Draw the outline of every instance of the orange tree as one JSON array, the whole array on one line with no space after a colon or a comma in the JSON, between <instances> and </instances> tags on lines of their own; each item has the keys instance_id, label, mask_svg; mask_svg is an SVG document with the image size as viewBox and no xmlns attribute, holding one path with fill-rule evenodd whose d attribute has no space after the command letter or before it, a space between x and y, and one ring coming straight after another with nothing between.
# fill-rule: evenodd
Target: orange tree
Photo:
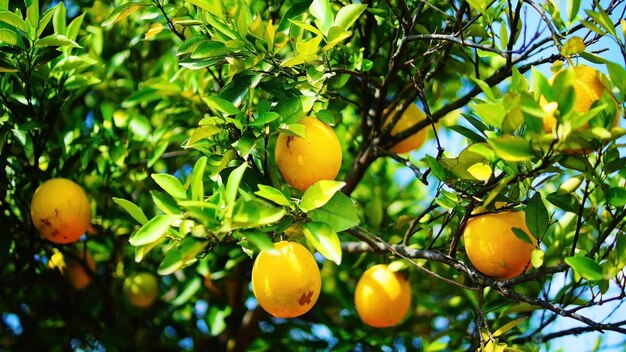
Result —
<instances>
[{"instance_id":1,"label":"orange tree","mask_svg":"<svg viewBox=\"0 0 626 352\"><path fill-rule=\"evenodd\" d=\"M567 1L563 7L552 1L403 1L256 0L16 1L0 0L0 311L0 348L17 350L110 349L290 350L303 349L376 350L384 347L435 350L535 350L540 346L559 345L559 337L594 332L626 333L621 302L626 295L626 206L626 160L619 145L626 88L624 0L595 2ZM262 294L274 302L284 295L315 304L306 314L288 319L272 317L256 301L250 284L254 260L260 252L276 253L273 242L297 241L314 254L321 273L321 292L285 293L263 288ZM51 178L67 178L84 187L92 212L91 226L77 242L63 245L45 240L32 222L31 201L36 188ZM407 314L392 327L372 328L361 320L353 302L357 283L368 268L384 263L400 283L407 279L411 298ZM56 267L63 260L80 264L90 277L85 288L75 289ZM381 301L386 279L368 273L368 298L366 306L396 302L392 296ZM290 289L285 273L298 273L298 268L277 266L263 275L279 274L278 285L260 285ZM507 273L507 253L526 262L523 268ZM478 270L485 263L505 269L498 279ZM467 257L464 236L480 237ZM278 150L288 166L289 177L276 159ZM130 291L150 298L137 305ZM313 124L325 132L308 133ZM401 142L417 150L395 147Z\"/></svg>"}]
</instances>

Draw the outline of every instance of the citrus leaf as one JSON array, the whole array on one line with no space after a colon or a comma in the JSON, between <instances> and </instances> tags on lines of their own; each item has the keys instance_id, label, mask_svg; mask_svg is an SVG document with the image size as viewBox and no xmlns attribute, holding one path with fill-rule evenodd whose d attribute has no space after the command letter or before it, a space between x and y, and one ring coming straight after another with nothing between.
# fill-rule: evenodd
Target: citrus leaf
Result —
<instances>
[{"instance_id":1,"label":"citrus leaf","mask_svg":"<svg viewBox=\"0 0 626 352\"><path fill-rule=\"evenodd\" d=\"M178 306L182 305L186 303L195 296L198 291L202 288L202 279L197 276L186 282L185 286L183 289L171 303L174 306Z\"/></svg>"},{"instance_id":2,"label":"citrus leaf","mask_svg":"<svg viewBox=\"0 0 626 352\"><path fill-rule=\"evenodd\" d=\"M170 195L175 198L182 199L187 199L187 193L185 189L179 180L175 177L169 174L152 174L151 177L158 185Z\"/></svg>"},{"instance_id":3,"label":"citrus leaf","mask_svg":"<svg viewBox=\"0 0 626 352\"><path fill-rule=\"evenodd\" d=\"M342 253L340 240L336 232L329 226L323 223L315 222L312 222L304 224L303 232L308 242L312 244L321 255L339 265L341 262Z\"/></svg>"},{"instance_id":4,"label":"citrus leaf","mask_svg":"<svg viewBox=\"0 0 626 352\"><path fill-rule=\"evenodd\" d=\"M18 35L14 32L8 29L4 28L0 28L0 43L5 43L11 45L17 45L18 41Z\"/></svg>"},{"instance_id":5,"label":"citrus leaf","mask_svg":"<svg viewBox=\"0 0 626 352\"><path fill-rule=\"evenodd\" d=\"M573 36L565 42L561 49L560 53L564 56L571 56L579 54L583 52L587 48L582 38L577 36Z\"/></svg>"},{"instance_id":6,"label":"citrus leaf","mask_svg":"<svg viewBox=\"0 0 626 352\"><path fill-rule=\"evenodd\" d=\"M199 159L194 166L191 177L191 186L190 184L191 192L191 200L202 200L204 196L204 182L203 184L204 177L204 173L206 168L207 162L207 158L208 157L204 156Z\"/></svg>"},{"instance_id":7,"label":"citrus leaf","mask_svg":"<svg viewBox=\"0 0 626 352\"><path fill-rule=\"evenodd\" d=\"M524 242L529 244L533 244L533 243L529 235L525 231L520 228L516 227L511 228L511 229L518 239L522 240Z\"/></svg>"},{"instance_id":8,"label":"citrus leaf","mask_svg":"<svg viewBox=\"0 0 626 352\"><path fill-rule=\"evenodd\" d=\"M497 337L502 335L512 329L519 324L525 321L529 317L522 317L514 320L504 325L493 332L493 337Z\"/></svg>"},{"instance_id":9,"label":"citrus leaf","mask_svg":"<svg viewBox=\"0 0 626 352\"><path fill-rule=\"evenodd\" d=\"M168 250L162 262L157 270L157 274L162 275L168 275L173 273L196 261L196 256L202 252L206 247L209 242L205 239L200 239L193 237L186 237L176 246Z\"/></svg>"},{"instance_id":10,"label":"citrus leaf","mask_svg":"<svg viewBox=\"0 0 626 352\"><path fill-rule=\"evenodd\" d=\"M8 24L19 30L24 31L22 32L27 32L28 28L25 21L19 16L16 14L12 12L8 11L0 11L0 22L3 22Z\"/></svg>"},{"instance_id":11,"label":"citrus leaf","mask_svg":"<svg viewBox=\"0 0 626 352\"><path fill-rule=\"evenodd\" d=\"M146 216L143 212L142 209L133 203L125 199L113 197L113 201L121 207L130 215L142 225L148 222L148 218Z\"/></svg>"},{"instance_id":12,"label":"citrus leaf","mask_svg":"<svg viewBox=\"0 0 626 352\"><path fill-rule=\"evenodd\" d=\"M179 215L158 215L146 223L134 234L129 239L130 244L134 246L140 246L155 242L162 238L162 237L169 228L172 222L181 218Z\"/></svg>"},{"instance_id":13,"label":"citrus leaf","mask_svg":"<svg viewBox=\"0 0 626 352\"><path fill-rule=\"evenodd\" d=\"M311 211L307 214L309 218L315 221L324 223L332 227L337 232L343 231L358 225L360 221L357 209L351 198L340 192L338 192L322 207Z\"/></svg>"},{"instance_id":14,"label":"citrus leaf","mask_svg":"<svg viewBox=\"0 0 626 352\"><path fill-rule=\"evenodd\" d=\"M80 48L81 46L79 44L63 35L57 34L52 34L43 38L42 38L35 43L41 47L52 46L63 47L67 46L75 48Z\"/></svg>"},{"instance_id":15,"label":"citrus leaf","mask_svg":"<svg viewBox=\"0 0 626 352\"><path fill-rule=\"evenodd\" d=\"M241 235L260 250L265 251L271 254L279 254L279 251L275 247L270 237L266 233L255 231L248 231L244 232L241 232Z\"/></svg>"},{"instance_id":16,"label":"citrus leaf","mask_svg":"<svg viewBox=\"0 0 626 352\"><path fill-rule=\"evenodd\" d=\"M545 253L540 249L534 249L531 253L531 262L534 268L538 268L542 266L544 261L544 257Z\"/></svg>"},{"instance_id":17,"label":"citrus leaf","mask_svg":"<svg viewBox=\"0 0 626 352\"><path fill-rule=\"evenodd\" d=\"M533 152L531 146L524 138L517 136L506 135L494 138L489 138L487 142L501 159L508 161L529 161L533 156Z\"/></svg>"},{"instance_id":18,"label":"citrus leaf","mask_svg":"<svg viewBox=\"0 0 626 352\"><path fill-rule=\"evenodd\" d=\"M593 281L600 280L603 278L602 269L594 260L588 257L584 256L573 256L565 258L565 262L578 274L582 277L588 280Z\"/></svg>"},{"instance_id":19,"label":"citrus leaf","mask_svg":"<svg viewBox=\"0 0 626 352\"><path fill-rule=\"evenodd\" d=\"M330 4L329 0L313 0L309 8L311 15L316 19L315 22L317 28L321 30L324 34L328 34L328 32L333 23L334 17Z\"/></svg>"},{"instance_id":20,"label":"citrus leaf","mask_svg":"<svg viewBox=\"0 0 626 352\"><path fill-rule=\"evenodd\" d=\"M625 189L618 187L610 187L607 192L607 196L608 202L612 205L616 207L620 207L626 205L626 189Z\"/></svg>"},{"instance_id":21,"label":"citrus leaf","mask_svg":"<svg viewBox=\"0 0 626 352\"><path fill-rule=\"evenodd\" d=\"M536 237L534 238L540 238L544 234L548 227L549 219L549 215L547 210L542 200L541 194L538 192L536 192L529 202L525 210L525 218L526 224L531 233Z\"/></svg>"},{"instance_id":22,"label":"citrus leaf","mask_svg":"<svg viewBox=\"0 0 626 352\"><path fill-rule=\"evenodd\" d=\"M112 12L107 18L101 25L103 26L107 26L123 20L131 15L136 12L147 6L147 4L139 3L126 3L114 9Z\"/></svg>"},{"instance_id":23,"label":"citrus leaf","mask_svg":"<svg viewBox=\"0 0 626 352\"><path fill-rule=\"evenodd\" d=\"M335 18L333 25L340 27L347 30L356 22L361 15L366 9L368 5L362 4L350 4L341 8L338 12Z\"/></svg>"},{"instance_id":24,"label":"citrus leaf","mask_svg":"<svg viewBox=\"0 0 626 352\"><path fill-rule=\"evenodd\" d=\"M291 202L282 192L277 189L267 185L259 184L259 190L254 194L271 201L279 205L287 206L291 206Z\"/></svg>"},{"instance_id":25,"label":"citrus leaf","mask_svg":"<svg viewBox=\"0 0 626 352\"><path fill-rule=\"evenodd\" d=\"M228 115L238 115L241 111L234 106L230 101L218 97L212 96L208 96L203 98L206 104L211 108L219 111Z\"/></svg>"},{"instance_id":26,"label":"citrus leaf","mask_svg":"<svg viewBox=\"0 0 626 352\"><path fill-rule=\"evenodd\" d=\"M247 163L244 162L234 170L231 173L228 178L225 191L225 201L228 208L227 214L232 214L232 211L241 181L244 173L247 167Z\"/></svg>"},{"instance_id":27,"label":"citrus leaf","mask_svg":"<svg viewBox=\"0 0 626 352\"><path fill-rule=\"evenodd\" d=\"M275 223L282 219L286 213L285 209L281 207L275 207L264 201L259 199L253 199L249 200L242 198L237 200L234 209L232 219L233 226L238 227L253 227L266 225Z\"/></svg>"},{"instance_id":28,"label":"citrus leaf","mask_svg":"<svg viewBox=\"0 0 626 352\"><path fill-rule=\"evenodd\" d=\"M345 182L330 180L321 180L308 187L303 196L300 205L300 207L305 213L323 206L332 198L334 194L342 188L345 184Z\"/></svg>"}]
</instances>

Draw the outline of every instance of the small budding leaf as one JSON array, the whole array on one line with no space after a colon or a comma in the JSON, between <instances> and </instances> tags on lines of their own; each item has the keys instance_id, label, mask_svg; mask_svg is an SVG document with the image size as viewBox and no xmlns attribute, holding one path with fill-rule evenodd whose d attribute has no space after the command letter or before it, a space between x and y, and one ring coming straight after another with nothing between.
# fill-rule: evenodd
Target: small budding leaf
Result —
<instances>
[{"instance_id":1,"label":"small budding leaf","mask_svg":"<svg viewBox=\"0 0 626 352\"><path fill-rule=\"evenodd\" d=\"M536 249L532 251L531 256L531 262L534 268L538 268L542 266L543 264L544 258L544 254L545 254L542 250L538 249Z\"/></svg>"}]
</instances>

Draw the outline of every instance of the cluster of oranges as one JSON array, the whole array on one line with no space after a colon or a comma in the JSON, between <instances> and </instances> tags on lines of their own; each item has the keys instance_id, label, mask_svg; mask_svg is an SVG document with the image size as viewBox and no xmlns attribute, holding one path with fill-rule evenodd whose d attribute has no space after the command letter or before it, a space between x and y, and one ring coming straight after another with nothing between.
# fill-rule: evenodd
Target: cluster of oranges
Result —
<instances>
[{"instance_id":1,"label":"cluster of oranges","mask_svg":"<svg viewBox=\"0 0 626 352\"><path fill-rule=\"evenodd\" d=\"M285 318L297 317L309 311L317 301L321 287L321 277L317 263L309 250L295 242L282 241L274 244L274 251L262 251L255 260L252 272L252 288L259 304L273 316ZM490 277L501 280L512 278L525 272L529 265L531 254L538 243L527 228L524 211L505 210L500 212L476 214L465 225L463 236L466 254L477 270ZM304 191L317 181L334 179L340 170L342 158L341 145L332 128L316 118L306 117L299 122L305 129L302 137L284 133L279 134L275 150L275 162L286 183L295 188ZM88 197L80 186L67 179L57 178L46 181L35 191L31 205L31 216L34 226L46 239L59 244L74 243L89 229L92 215ZM367 269L360 278L355 289L355 309L365 323L374 327L388 327L398 324L408 311L411 300L411 288L406 278L386 265L380 264ZM572 86L575 94L573 110L583 114L608 91L603 76L597 70L583 66L575 66ZM67 259L57 250L50 258L49 266L61 271L75 289L80 290L88 286L96 269L96 263L88 251L76 251ZM139 273L126 278L123 288L129 302L138 307L149 307L158 298L158 281L152 273ZM425 115L414 103L385 110L383 128L396 119L390 134L394 136L425 119ZM392 146L390 152L405 153L420 147L426 139L426 130L423 129ZM552 133L556 125L556 117L546 114L543 123L545 133ZM525 232L528 241L520 239L516 231ZM548 102L541 101L545 111L551 110ZM560 71L551 79L552 83L563 71ZM612 127L616 126L618 119L616 115Z\"/></svg>"},{"instance_id":2,"label":"cluster of oranges","mask_svg":"<svg viewBox=\"0 0 626 352\"><path fill-rule=\"evenodd\" d=\"M81 186L68 179L62 178L53 178L45 182L35 190L31 203L31 219L36 229L49 241L63 245L77 242L82 235L90 231L92 215L89 199ZM56 248L48 263L49 268L60 272L74 289L83 290L90 285L96 272L96 263L91 253L83 249L71 251L65 254ZM143 308L151 306L158 297L158 282L154 274L147 272L141 272L126 277L123 283L123 290L129 303L137 307Z\"/></svg>"}]
</instances>

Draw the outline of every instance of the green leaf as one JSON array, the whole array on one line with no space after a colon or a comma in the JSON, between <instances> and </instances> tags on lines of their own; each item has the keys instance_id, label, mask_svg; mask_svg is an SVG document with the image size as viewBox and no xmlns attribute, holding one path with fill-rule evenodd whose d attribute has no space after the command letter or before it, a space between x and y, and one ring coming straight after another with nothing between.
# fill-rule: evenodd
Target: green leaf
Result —
<instances>
[{"instance_id":1,"label":"green leaf","mask_svg":"<svg viewBox=\"0 0 626 352\"><path fill-rule=\"evenodd\" d=\"M261 251L265 251L271 254L279 254L279 251L275 247L273 243L271 238L266 233L255 231L246 231L241 233L245 238L247 240L255 246Z\"/></svg>"},{"instance_id":2,"label":"green leaf","mask_svg":"<svg viewBox=\"0 0 626 352\"><path fill-rule=\"evenodd\" d=\"M169 195L165 193L153 190L150 193L153 201L159 210L160 210L167 214L179 214L182 212L175 200Z\"/></svg>"},{"instance_id":3,"label":"green leaf","mask_svg":"<svg viewBox=\"0 0 626 352\"><path fill-rule=\"evenodd\" d=\"M350 35L351 34L341 27L334 26L330 28L328 35L326 39L326 44L323 49L328 50L350 36Z\"/></svg>"},{"instance_id":4,"label":"green leaf","mask_svg":"<svg viewBox=\"0 0 626 352\"><path fill-rule=\"evenodd\" d=\"M191 192L191 200L202 200L204 197L204 174L208 160L206 156L204 156L199 159L194 166L193 171L191 177L191 186L190 184Z\"/></svg>"},{"instance_id":5,"label":"green leaf","mask_svg":"<svg viewBox=\"0 0 626 352\"><path fill-rule=\"evenodd\" d=\"M441 181L445 181L448 177L447 176L446 169L442 166L440 162L433 157L429 155L425 156L426 161L434 176Z\"/></svg>"},{"instance_id":6,"label":"green leaf","mask_svg":"<svg viewBox=\"0 0 626 352\"><path fill-rule=\"evenodd\" d=\"M596 3L597 12L589 10L584 10L590 17L594 19L595 22L614 37L618 36L617 35L615 27L612 21L605 11L602 8L599 3Z\"/></svg>"},{"instance_id":7,"label":"green leaf","mask_svg":"<svg viewBox=\"0 0 626 352\"><path fill-rule=\"evenodd\" d=\"M222 17L222 10L221 1L196 0L184 0L189 3L190 3L199 8L205 10L214 15Z\"/></svg>"},{"instance_id":8,"label":"green leaf","mask_svg":"<svg viewBox=\"0 0 626 352\"><path fill-rule=\"evenodd\" d=\"M68 38L63 35L57 34L52 34L40 39L36 42L38 46L43 47L50 46L65 47L67 46L75 48L80 48L81 46L73 40Z\"/></svg>"},{"instance_id":9,"label":"green leaf","mask_svg":"<svg viewBox=\"0 0 626 352\"><path fill-rule=\"evenodd\" d=\"M341 8L338 12L335 18L333 25L340 27L347 30L356 22L361 15L366 9L368 5L362 4L350 4Z\"/></svg>"},{"instance_id":10,"label":"green leaf","mask_svg":"<svg viewBox=\"0 0 626 352\"><path fill-rule=\"evenodd\" d=\"M592 259L588 257L584 256L572 256L565 258L565 262L579 275L584 278L591 281L595 281L600 280L604 277L602 273L602 268Z\"/></svg>"},{"instance_id":11,"label":"green leaf","mask_svg":"<svg viewBox=\"0 0 626 352\"><path fill-rule=\"evenodd\" d=\"M617 238L615 250L617 261L617 265L620 269L626 265L626 235L623 234L625 233L620 233Z\"/></svg>"},{"instance_id":12,"label":"green leaf","mask_svg":"<svg viewBox=\"0 0 626 352\"><path fill-rule=\"evenodd\" d=\"M107 18L101 25L104 26L108 26L117 22L121 21L125 19L134 13L149 5L141 3L126 3L122 5L115 8L112 12Z\"/></svg>"},{"instance_id":13,"label":"green leaf","mask_svg":"<svg viewBox=\"0 0 626 352\"><path fill-rule=\"evenodd\" d=\"M78 16L73 20L72 20L67 28L66 35L66 37L72 40L76 40L84 18L87 12L83 12L82 14Z\"/></svg>"},{"instance_id":14,"label":"green leaf","mask_svg":"<svg viewBox=\"0 0 626 352\"><path fill-rule=\"evenodd\" d=\"M576 213L578 212L579 204L576 198L571 195L572 194L560 195L556 193L549 194L546 198L548 201L559 208L569 212Z\"/></svg>"},{"instance_id":15,"label":"green leaf","mask_svg":"<svg viewBox=\"0 0 626 352\"><path fill-rule=\"evenodd\" d=\"M518 239L519 239L526 243L535 245L534 244L531 239L529 235L523 230L521 228L513 227L512 230Z\"/></svg>"},{"instance_id":16,"label":"green leaf","mask_svg":"<svg viewBox=\"0 0 626 352\"><path fill-rule=\"evenodd\" d=\"M14 13L9 11L0 11L0 22L3 22L8 24L21 31L25 32L29 31L26 23L21 17Z\"/></svg>"},{"instance_id":17,"label":"green leaf","mask_svg":"<svg viewBox=\"0 0 626 352\"><path fill-rule=\"evenodd\" d=\"M568 179L562 183L561 184L558 189L557 194L562 195L566 194L570 194L576 191L582 182L583 179L582 176L576 176L578 177L573 177Z\"/></svg>"},{"instance_id":18,"label":"green leaf","mask_svg":"<svg viewBox=\"0 0 626 352\"><path fill-rule=\"evenodd\" d=\"M316 182L308 188L303 195L300 207L305 213L321 207L327 203L334 195L338 191L345 185L345 182L330 180L321 180Z\"/></svg>"},{"instance_id":19,"label":"green leaf","mask_svg":"<svg viewBox=\"0 0 626 352\"><path fill-rule=\"evenodd\" d=\"M175 177L169 174L152 174L151 177L158 185L170 195L175 198L182 199L187 199L187 193L185 189L179 180Z\"/></svg>"},{"instance_id":20,"label":"green leaf","mask_svg":"<svg viewBox=\"0 0 626 352\"><path fill-rule=\"evenodd\" d=\"M172 222L181 218L179 215L158 215L146 223L134 234L129 239L130 244L134 246L139 246L148 244L160 240L165 233L169 228Z\"/></svg>"},{"instance_id":21,"label":"green leaf","mask_svg":"<svg viewBox=\"0 0 626 352\"><path fill-rule=\"evenodd\" d=\"M332 227L337 233L359 225L360 221L357 208L352 199L347 196L342 192L338 192L322 207L311 211L307 214L309 218L315 221L324 223Z\"/></svg>"},{"instance_id":22,"label":"green leaf","mask_svg":"<svg viewBox=\"0 0 626 352\"><path fill-rule=\"evenodd\" d=\"M326 224L317 222L310 222L304 224L303 232L307 241L315 247L318 252L328 259L334 262L338 265L340 265L342 257L341 243L338 235L331 227Z\"/></svg>"},{"instance_id":23,"label":"green leaf","mask_svg":"<svg viewBox=\"0 0 626 352\"><path fill-rule=\"evenodd\" d=\"M486 82L474 77L470 77L475 84L480 87L483 92L487 98L491 101L497 100L496 99L495 95L492 89Z\"/></svg>"},{"instance_id":24,"label":"green leaf","mask_svg":"<svg viewBox=\"0 0 626 352\"><path fill-rule=\"evenodd\" d=\"M310 13L315 19L315 23L318 29L320 29L324 34L328 34L328 32L333 23L334 17L330 4L329 0L313 0L309 8Z\"/></svg>"},{"instance_id":25,"label":"green leaf","mask_svg":"<svg viewBox=\"0 0 626 352\"><path fill-rule=\"evenodd\" d=\"M517 136L506 135L494 138L489 138L487 142L501 159L508 161L529 161L533 156L533 151L529 143L524 138Z\"/></svg>"},{"instance_id":26,"label":"green leaf","mask_svg":"<svg viewBox=\"0 0 626 352\"><path fill-rule=\"evenodd\" d=\"M514 328L514 327L528 319L528 317L520 317L502 326L495 331L493 333L493 337L497 337L502 335Z\"/></svg>"},{"instance_id":27,"label":"green leaf","mask_svg":"<svg viewBox=\"0 0 626 352\"><path fill-rule=\"evenodd\" d=\"M27 17L26 19L27 21L33 29L37 29L39 21L39 1L37 0L33 0L35 1L32 1L30 6L28 6L27 11ZM32 38L30 39L34 39L36 38Z\"/></svg>"},{"instance_id":28,"label":"green leaf","mask_svg":"<svg viewBox=\"0 0 626 352\"><path fill-rule=\"evenodd\" d=\"M142 225L149 221L146 216L143 212L142 209L133 203L125 199L113 197L113 201L125 210L130 215Z\"/></svg>"},{"instance_id":29,"label":"green leaf","mask_svg":"<svg viewBox=\"0 0 626 352\"><path fill-rule=\"evenodd\" d=\"M229 48L223 43L218 41L205 40L198 43L195 47L191 55L191 58L197 60L201 59L220 58L220 59L226 55L232 52L233 50Z\"/></svg>"},{"instance_id":30,"label":"green leaf","mask_svg":"<svg viewBox=\"0 0 626 352\"><path fill-rule=\"evenodd\" d=\"M180 306L186 303L190 300L195 297L196 293L202 288L202 278L197 276L187 281L183 289L171 303L174 306Z\"/></svg>"},{"instance_id":31,"label":"green leaf","mask_svg":"<svg viewBox=\"0 0 626 352\"><path fill-rule=\"evenodd\" d=\"M566 11L568 18L569 21L573 21L575 17L576 17L578 13L580 8L581 0L568 0L566 6Z\"/></svg>"},{"instance_id":32,"label":"green leaf","mask_svg":"<svg viewBox=\"0 0 626 352\"><path fill-rule=\"evenodd\" d=\"M200 239L193 237L185 237L179 244L174 247L169 249L157 270L157 274L162 275L169 275L195 262L196 260L196 256L204 250L208 244L207 239Z\"/></svg>"},{"instance_id":33,"label":"green leaf","mask_svg":"<svg viewBox=\"0 0 626 352\"><path fill-rule=\"evenodd\" d=\"M250 200L241 198L237 200L234 209L232 219L232 225L235 227L254 227L267 225L275 223L281 220L287 212L283 207L276 207L262 200L254 198Z\"/></svg>"},{"instance_id":34,"label":"green leaf","mask_svg":"<svg viewBox=\"0 0 626 352\"><path fill-rule=\"evenodd\" d=\"M225 190L225 201L227 209L226 210L226 216L228 219L232 215L235 204L235 200L237 197L238 189L248 164L245 162L233 170L230 174L228 178Z\"/></svg>"},{"instance_id":35,"label":"green leaf","mask_svg":"<svg viewBox=\"0 0 626 352\"><path fill-rule=\"evenodd\" d=\"M606 64L609 75L612 82L622 93L626 93L626 71L623 66L612 62L607 62Z\"/></svg>"},{"instance_id":36,"label":"green leaf","mask_svg":"<svg viewBox=\"0 0 626 352\"><path fill-rule=\"evenodd\" d=\"M18 41L18 36L15 32L5 28L0 28L0 44L5 43L11 45L17 45Z\"/></svg>"},{"instance_id":37,"label":"green leaf","mask_svg":"<svg viewBox=\"0 0 626 352\"><path fill-rule=\"evenodd\" d=\"M66 10L65 6L63 2L59 2L54 13L53 18L53 26L55 34L60 34L65 35L67 29L66 16L67 18Z\"/></svg>"},{"instance_id":38,"label":"green leaf","mask_svg":"<svg viewBox=\"0 0 626 352\"><path fill-rule=\"evenodd\" d=\"M50 8L44 12L39 21L37 26L37 30L36 33L37 37L40 37L49 23L53 16L56 11L56 6L51 8Z\"/></svg>"},{"instance_id":39,"label":"green leaf","mask_svg":"<svg viewBox=\"0 0 626 352\"><path fill-rule=\"evenodd\" d=\"M625 205L626 205L626 189L619 187L612 187L608 189L607 194L608 203L615 207L621 207Z\"/></svg>"},{"instance_id":40,"label":"green leaf","mask_svg":"<svg viewBox=\"0 0 626 352\"><path fill-rule=\"evenodd\" d=\"M215 110L219 111L228 115L238 115L241 111L234 106L231 102L221 98L214 96L206 96L208 97L203 97L203 101L211 108Z\"/></svg>"},{"instance_id":41,"label":"green leaf","mask_svg":"<svg viewBox=\"0 0 626 352\"><path fill-rule=\"evenodd\" d=\"M258 119L254 120L253 122L248 125L252 126L262 126L273 121L277 120L281 116L277 113L268 111L261 114Z\"/></svg>"},{"instance_id":42,"label":"green leaf","mask_svg":"<svg viewBox=\"0 0 626 352\"><path fill-rule=\"evenodd\" d=\"M296 123L303 118L308 111L312 108L316 98L312 96L298 96L284 99L281 99L274 109L274 111L280 115L283 123L290 125Z\"/></svg>"},{"instance_id":43,"label":"green leaf","mask_svg":"<svg viewBox=\"0 0 626 352\"><path fill-rule=\"evenodd\" d=\"M548 227L549 223L549 215L547 210L542 200L541 194L538 192L536 192L529 202L525 210L525 218L526 224L531 233L536 237L534 238L540 238L544 234Z\"/></svg>"},{"instance_id":44,"label":"green leaf","mask_svg":"<svg viewBox=\"0 0 626 352\"><path fill-rule=\"evenodd\" d=\"M579 54L583 52L587 48L582 38L577 36L573 36L565 42L561 49L560 53L564 56L571 56Z\"/></svg>"},{"instance_id":45,"label":"green leaf","mask_svg":"<svg viewBox=\"0 0 626 352\"><path fill-rule=\"evenodd\" d=\"M291 202L282 192L277 189L267 185L259 184L259 190L254 194L271 201L279 205L288 206L292 206Z\"/></svg>"}]
</instances>

